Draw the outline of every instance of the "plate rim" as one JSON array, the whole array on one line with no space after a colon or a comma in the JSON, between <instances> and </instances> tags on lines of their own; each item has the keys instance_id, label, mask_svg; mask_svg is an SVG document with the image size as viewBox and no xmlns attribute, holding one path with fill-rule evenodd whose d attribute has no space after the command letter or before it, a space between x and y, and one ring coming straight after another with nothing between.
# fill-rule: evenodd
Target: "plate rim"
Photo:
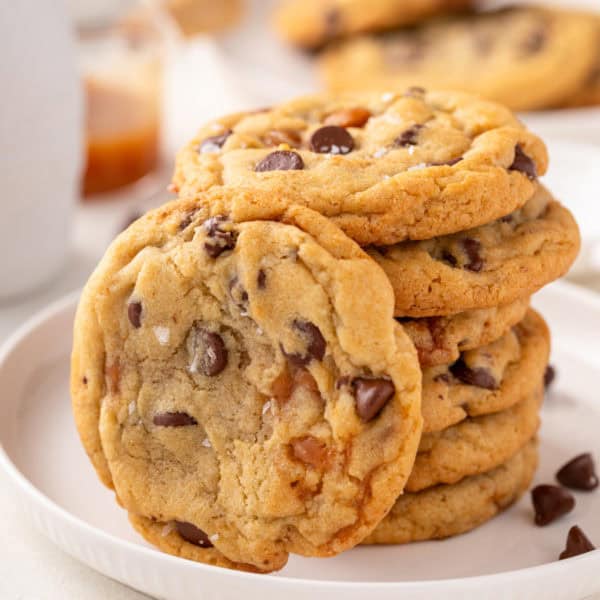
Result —
<instances>
[{"instance_id":1,"label":"plate rim","mask_svg":"<svg viewBox=\"0 0 600 600\"><path fill-rule=\"evenodd\" d=\"M369 590L436 592L459 586L475 590L508 578L513 585L524 579L542 575L551 568L556 576L568 575L570 579L600 559L600 549L573 558L568 561L558 561L490 574L428 580L392 581L379 582L365 581L321 580L296 577L281 577L276 573L258 574L232 570L183 559L122 539L95 526L76 516L47 496L29 480L11 459L0 438L0 471L4 472L13 487L31 503L36 510L41 511L52 518L54 523L66 523L79 533L85 535L89 543L96 541L115 545L121 550L145 559L180 568L192 569L209 577L217 575L231 577L242 583L246 582L250 584L261 582L281 587L298 586L314 589L318 587L352 591ZM11 334L0 347L0 368L20 344L39 327L66 310L73 310L82 290L77 290L58 299L28 319ZM578 302L582 302L600 312L600 295L579 286L565 282L557 282L553 286L557 293L571 297ZM70 551L50 535L39 523L35 521L35 526L55 544L73 556ZM578 361L583 361L593 368L600 368L600 361L586 361L576 353L572 353ZM81 556L74 556L78 560L99 571Z\"/></svg>"}]
</instances>

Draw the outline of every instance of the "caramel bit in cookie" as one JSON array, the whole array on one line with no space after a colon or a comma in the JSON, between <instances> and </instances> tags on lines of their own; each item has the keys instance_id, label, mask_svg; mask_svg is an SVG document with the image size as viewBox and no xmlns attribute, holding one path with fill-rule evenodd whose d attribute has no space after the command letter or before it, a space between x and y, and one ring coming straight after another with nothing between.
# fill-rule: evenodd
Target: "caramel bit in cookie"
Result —
<instances>
[{"instance_id":1,"label":"caramel bit in cookie","mask_svg":"<svg viewBox=\"0 0 600 600\"><path fill-rule=\"evenodd\" d=\"M307 349L306 354L292 353L288 353L281 347L283 353L286 357L294 366L299 367L305 366L313 359L321 361L325 354L326 346L326 342L319 328L311 322L297 319L292 322L292 327L301 333L303 338L307 339Z\"/></svg>"},{"instance_id":2,"label":"caramel bit in cookie","mask_svg":"<svg viewBox=\"0 0 600 600\"><path fill-rule=\"evenodd\" d=\"M292 394L294 382L288 369L286 367L271 384L271 395L280 403L286 402Z\"/></svg>"},{"instance_id":3,"label":"caramel bit in cookie","mask_svg":"<svg viewBox=\"0 0 600 600\"><path fill-rule=\"evenodd\" d=\"M263 143L267 146L278 146L281 144L285 144L291 147L299 147L302 141L299 133L294 130L284 130L274 129L265 134L262 139Z\"/></svg>"},{"instance_id":4,"label":"caramel bit in cookie","mask_svg":"<svg viewBox=\"0 0 600 600\"><path fill-rule=\"evenodd\" d=\"M480 254L482 246L478 240L471 238L465 238L461 240L462 246L468 258L469 262L464 265L465 269L475 272L480 272L483 268L483 260Z\"/></svg>"},{"instance_id":5,"label":"caramel bit in cookie","mask_svg":"<svg viewBox=\"0 0 600 600\"><path fill-rule=\"evenodd\" d=\"M595 463L590 453L584 453L574 458L562 467L556 474L556 479L564 486L573 489L585 491L590 491L596 489L599 485L599 481L595 471Z\"/></svg>"},{"instance_id":6,"label":"caramel bit in cookie","mask_svg":"<svg viewBox=\"0 0 600 600\"><path fill-rule=\"evenodd\" d=\"M358 415L364 422L368 422L372 420L380 413L387 403L395 395L395 388L393 383L387 379L355 378L352 383L356 400L356 410Z\"/></svg>"},{"instance_id":7,"label":"caramel bit in cookie","mask_svg":"<svg viewBox=\"0 0 600 600\"><path fill-rule=\"evenodd\" d=\"M204 245L205 250L211 258L217 258L225 251L231 250L235 247L237 236L236 232L230 229L226 229L222 226L228 221L226 217L222 216L216 216L205 221L203 225L207 233L207 240Z\"/></svg>"},{"instance_id":8,"label":"caramel bit in cookie","mask_svg":"<svg viewBox=\"0 0 600 600\"><path fill-rule=\"evenodd\" d=\"M198 153L212 153L219 152L225 143L228 138L232 133L232 130L227 130L221 134L209 137L203 140L200 144L198 148Z\"/></svg>"},{"instance_id":9,"label":"caramel bit in cookie","mask_svg":"<svg viewBox=\"0 0 600 600\"><path fill-rule=\"evenodd\" d=\"M295 152L286 150L279 150L269 154L255 165L255 172L266 172L280 170L302 170L304 167L304 163L302 157Z\"/></svg>"},{"instance_id":10,"label":"caramel bit in cookie","mask_svg":"<svg viewBox=\"0 0 600 600\"><path fill-rule=\"evenodd\" d=\"M128 304L128 317L130 322L135 329L141 327L142 303L134 301Z\"/></svg>"},{"instance_id":11,"label":"caramel bit in cookie","mask_svg":"<svg viewBox=\"0 0 600 600\"><path fill-rule=\"evenodd\" d=\"M184 412L165 412L163 413L158 413L154 415L153 420L154 425L162 427L180 427L197 425L197 420L192 416Z\"/></svg>"},{"instance_id":12,"label":"caramel bit in cookie","mask_svg":"<svg viewBox=\"0 0 600 600\"><path fill-rule=\"evenodd\" d=\"M565 550L560 555L560 560L571 558L597 549L578 526L573 526L569 531Z\"/></svg>"},{"instance_id":13,"label":"caramel bit in cookie","mask_svg":"<svg viewBox=\"0 0 600 600\"><path fill-rule=\"evenodd\" d=\"M421 130L424 126L421 124L415 124L403 132L395 139L394 144L397 147L404 147L413 146L418 144L418 137Z\"/></svg>"},{"instance_id":14,"label":"caramel bit in cookie","mask_svg":"<svg viewBox=\"0 0 600 600\"><path fill-rule=\"evenodd\" d=\"M367 122L371 116L371 112L365 108L359 107L353 108L341 109L328 115L324 120L324 124L328 126L335 126L344 128L351 127L362 128Z\"/></svg>"},{"instance_id":15,"label":"caramel bit in cookie","mask_svg":"<svg viewBox=\"0 0 600 600\"><path fill-rule=\"evenodd\" d=\"M112 395L115 395L119 393L120 385L120 368L118 362L116 362L106 367L105 371L109 393Z\"/></svg>"},{"instance_id":16,"label":"caramel bit in cookie","mask_svg":"<svg viewBox=\"0 0 600 600\"><path fill-rule=\"evenodd\" d=\"M310 144L311 150L317 153L343 155L350 153L354 148L354 140L350 133L345 128L333 125L329 125L316 130L311 137Z\"/></svg>"},{"instance_id":17,"label":"caramel bit in cookie","mask_svg":"<svg viewBox=\"0 0 600 600\"><path fill-rule=\"evenodd\" d=\"M532 502L535 512L535 523L539 526L544 526L554 521L560 517L572 511L575 506L575 500L571 493L563 488L552 485L539 485L531 491Z\"/></svg>"},{"instance_id":18,"label":"caramel bit in cookie","mask_svg":"<svg viewBox=\"0 0 600 600\"><path fill-rule=\"evenodd\" d=\"M187 343L187 347L191 360L189 371L192 373L199 373L203 375L212 377L217 375L223 371L227 365L228 361L228 352L222 337L217 333L204 328L196 323L192 328L188 336Z\"/></svg>"},{"instance_id":19,"label":"caramel bit in cookie","mask_svg":"<svg viewBox=\"0 0 600 600\"><path fill-rule=\"evenodd\" d=\"M278 376L271 385L271 395L277 400L279 404L284 404L292 395L295 389L299 388L303 388L314 394L319 394L318 384L314 378L308 370L302 367L298 367L290 361L290 363Z\"/></svg>"},{"instance_id":20,"label":"caramel bit in cookie","mask_svg":"<svg viewBox=\"0 0 600 600\"><path fill-rule=\"evenodd\" d=\"M257 285L258 289L265 289L266 287L266 273L263 269L259 269L258 273L257 274Z\"/></svg>"},{"instance_id":21,"label":"caramel bit in cookie","mask_svg":"<svg viewBox=\"0 0 600 600\"><path fill-rule=\"evenodd\" d=\"M489 390L496 390L499 388L499 384L490 372L483 368L470 369L461 358L450 367L451 374L463 383Z\"/></svg>"},{"instance_id":22,"label":"caramel bit in cookie","mask_svg":"<svg viewBox=\"0 0 600 600\"><path fill-rule=\"evenodd\" d=\"M315 468L319 469L325 467L328 461L329 455L328 449L326 443L311 436L306 436L292 441L291 444L293 454L296 459Z\"/></svg>"},{"instance_id":23,"label":"caramel bit in cookie","mask_svg":"<svg viewBox=\"0 0 600 600\"><path fill-rule=\"evenodd\" d=\"M178 532L181 537L188 542L202 548L211 548L214 546L206 533L192 524L188 522L175 521L175 525Z\"/></svg>"},{"instance_id":24,"label":"caramel bit in cookie","mask_svg":"<svg viewBox=\"0 0 600 600\"><path fill-rule=\"evenodd\" d=\"M548 365L545 371L544 376L544 384L545 388L547 388L551 386L554 381L556 377L556 372L555 368L551 365Z\"/></svg>"},{"instance_id":25,"label":"caramel bit in cookie","mask_svg":"<svg viewBox=\"0 0 600 600\"><path fill-rule=\"evenodd\" d=\"M534 161L526 154L518 143L515 148L515 154L513 163L508 169L518 171L526 175L531 180L537 179L537 170Z\"/></svg>"}]
</instances>

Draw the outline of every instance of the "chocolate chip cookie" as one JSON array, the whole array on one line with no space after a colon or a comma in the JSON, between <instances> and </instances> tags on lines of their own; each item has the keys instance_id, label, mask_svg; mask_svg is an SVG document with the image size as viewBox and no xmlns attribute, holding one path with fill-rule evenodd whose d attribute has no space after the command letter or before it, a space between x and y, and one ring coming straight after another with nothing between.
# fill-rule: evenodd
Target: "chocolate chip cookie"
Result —
<instances>
[{"instance_id":1,"label":"chocolate chip cookie","mask_svg":"<svg viewBox=\"0 0 600 600\"><path fill-rule=\"evenodd\" d=\"M441 485L415 493L405 494L399 498L390 512L370 535L364 540L362 544L402 544L418 541L444 538L464 533L488 521L517 500L529 488L537 466L538 458L537 440L532 440L520 451L506 462L493 470L482 474L468 477L453 485Z\"/></svg>"},{"instance_id":2,"label":"chocolate chip cookie","mask_svg":"<svg viewBox=\"0 0 600 600\"><path fill-rule=\"evenodd\" d=\"M442 89L457 89L479 94L517 110L529 110L552 107L565 101L580 88L592 70L597 54L597 37L593 17L579 13L530 7L515 7L493 12L469 15L424 24L417 28L376 36L363 36L345 41L327 51L321 59L321 71L327 87L333 91L403 89L411 85Z\"/></svg>"},{"instance_id":3,"label":"chocolate chip cookie","mask_svg":"<svg viewBox=\"0 0 600 600\"><path fill-rule=\"evenodd\" d=\"M535 193L536 177L545 173L547 166L546 148L540 139L525 129L508 109L464 94L412 89L402 93L356 94L338 97L316 96L294 100L264 111L231 115L207 125L178 155L172 188L182 196L207 201L202 191L212 189L208 202L211 214L227 214L236 222L260 219L279 219L290 204L305 205L330 218L359 244L390 244L409 239L424 239L468 229L495 220L521 207Z\"/></svg>"},{"instance_id":4,"label":"chocolate chip cookie","mask_svg":"<svg viewBox=\"0 0 600 600\"><path fill-rule=\"evenodd\" d=\"M596 49L596 58L581 87L569 96L559 107L570 108L577 108L591 106L595 106L600 104L600 19L596 14L592 17L595 21L597 34Z\"/></svg>"},{"instance_id":5,"label":"chocolate chip cookie","mask_svg":"<svg viewBox=\"0 0 600 600\"><path fill-rule=\"evenodd\" d=\"M543 186L539 186L535 195L523 208L490 224L455 234L419 242L407 242L393 246L373 248L369 252L384 269L393 284L396 300L395 315L417 317L445 315L449 313L492 307L512 302L518 298L528 297L545 285L565 274L577 256L580 245L579 229L571 213L551 196Z\"/></svg>"},{"instance_id":6,"label":"chocolate chip cookie","mask_svg":"<svg viewBox=\"0 0 600 600\"><path fill-rule=\"evenodd\" d=\"M479 348L463 352L458 360L449 365L426 368L423 372L423 388L422 409L424 420L424 433L441 431L466 419L503 411L531 397L543 380L549 358L550 346L550 333L542 317L531 309L524 320L497 341Z\"/></svg>"},{"instance_id":7,"label":"chocolate chip cookie","mask_svg":"<svg viewBox=\"0 0 600 600\"><path fill-rule=\"evenodd\" d=\"M259 221L236 224L223 217L209 217L194 201L174 201L139 219L114 241L84 289L75 321L71 387L75 419L85 447L102 480L115 491L118 500L149 539L155 536L155 523L172 526L161 546L181 555L208 563L266 571L282 568L290 552L313 556L332 556L360 542L391 508L410 474L422 428L420 409L421 375L414 346L393 317L393 292L384 274L362 250L327 219L305 208L289 208L283 222ZM369 289L378 299L368 294L356 294L357 289Z\"/></svg>"},{"instance_id":8,"label":"chocolate chip cookie","mask_svg":"<svg viewBox=\"0 0 600 600\"><path fill-rule=\"evenodd\" d=\"M468 419L440 432L423 434L413 471L405 488L407 492L416 492L441 484L454 484L468 476L480 474L493 469L505 462L525 445L537 432L540 420L538 413L543 397L543 389L541 381L533 395L515 406L498 413Z\"/></svg>"},{"instance_id":9,"label":"chocolate chip cookie","mask_svg":"<svg viewBox=\"0 0 600 600\"><path fill-rule=\"evenodd\" d=\"M468 311L452 315L417 319L413 318L397 318L415 345L418 353L421 366L426 367L449 364L455 362L459 357L461 352L478 348L498 339L524 318L529 306L529 298L524 298L502 306Z\"/></svg>"},{"instance_id":10,"label":"chocolate chip cookie","mask_svg":"<svg viewBox=\"0 0 600 600\"><path fill-rule=\"evenodd\" d=\"M304 48L316 48L333 39L362 32L383 30L402 25L411 25L431 16L467 8L473 4L473 0L314 0L284 0L274 14L274 25L284 40Z\"/></svg>"}]
</instances>

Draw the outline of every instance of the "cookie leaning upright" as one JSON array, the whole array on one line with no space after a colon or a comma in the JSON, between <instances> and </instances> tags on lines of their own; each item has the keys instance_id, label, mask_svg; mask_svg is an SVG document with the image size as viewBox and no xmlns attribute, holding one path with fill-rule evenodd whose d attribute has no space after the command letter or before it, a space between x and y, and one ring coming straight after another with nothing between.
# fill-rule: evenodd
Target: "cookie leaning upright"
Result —
<instances>
[{"instance_id":1,"label":"cookie leaning upright","mask_svg":"<svg viewBox=\"0 0 600 600\"><path fill-rule=\"evenodd\" d=\"M235 222L257 219L279 219L291 204L307 206L330 218L360 245L387 245L410 239L420 240L464 230L495 220L523 206L535 194L535 176L545 174L548 156L543 142L525 128L507 108L466 94L412 89L403 93L323 95L297 99L263 111L230 115L205 126L179 154L172 186L180 195L206 203L205 190L212 190L208 207L212 214L228 214Z\"/></svg>"},{"instance_id":2,"label":"cookie leaning upright","mask_svg":"<svg viewBox=\"0 0 600 600\"><path fill-rule=\"evenodd\" d=\"M328 220L305 208L290 208L283 216L286 222L258 221L237 224L222 218L210 218L194 201L174 201L138 220L114 241L84 289L76 317L71 383L74 413L81 439L102 481L113 489L137 529L165 551L210 564L260 571L282 568L290 552L313 556L329 556L350 548L370 533L393 505L409 477L421 435L420 372L414 346L393 319L393 291L383 272L363 251Z\"/></svg>"}]
</instances>

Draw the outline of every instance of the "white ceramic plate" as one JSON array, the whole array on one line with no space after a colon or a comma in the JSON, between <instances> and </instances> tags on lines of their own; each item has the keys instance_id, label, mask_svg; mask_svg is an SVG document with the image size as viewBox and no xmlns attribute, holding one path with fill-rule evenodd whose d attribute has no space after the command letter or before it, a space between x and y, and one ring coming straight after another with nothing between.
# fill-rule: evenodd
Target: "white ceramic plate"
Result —
<instances>
[{"instance_id":1,"label":"white ceramic plate","mask_svg":"<svg viewBox=\"0 0 600 600\"><path fill-rule=\"evenodd\" d=\"M556 562L570 525L578 523L596 544L600 543L600 493L578 494L576 512L544 529L534 527L528 497L483 528L450 540L399 547L358 548L332 559L307 559L293 556L283 572L268 576L252 575L211 567L168 556L149 547L129 526L125 514L115 503L111 493L100 485L79 443L71 416L68 389L70 334L76 300L73 295L48 308L18 331L0 353L0 467L10 475L23 506L41 530L65 551L100 572L153 596L171 600L237 600L241 597L292 600L309 597L315 600L342 593L347 600L370 599L481 598L582 598L600 590L600 550L565 562ZM542 463L536 480L550 482L557 467L580 451L592 451L600 459L600 407L597 396L600 368L598 334L600 327L600 298L560 283L542 291L536 302L553 326L559 379L545 406L542 436Z\"/></svg>"}]
</instances>

